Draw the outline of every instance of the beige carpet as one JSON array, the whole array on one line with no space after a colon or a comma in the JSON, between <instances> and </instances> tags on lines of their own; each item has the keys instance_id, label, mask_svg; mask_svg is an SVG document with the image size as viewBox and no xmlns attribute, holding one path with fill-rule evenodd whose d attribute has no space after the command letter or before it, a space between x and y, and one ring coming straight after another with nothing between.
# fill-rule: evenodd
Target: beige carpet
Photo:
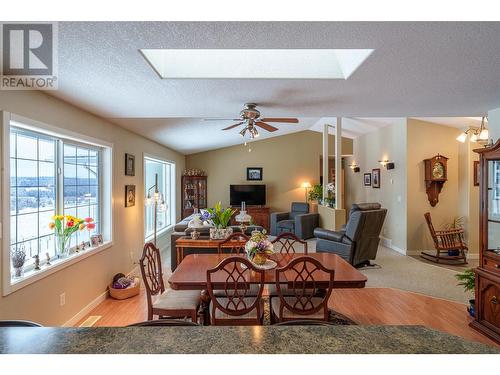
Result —
<instances>
[{"instance_id":1,"label":"beige carpet","mask_svg":"<svg viewBox=\"0 0 500 375\"><path fill-rule=\"evenodd\" d=\"M454 276L457 272L446 268L422 262L412 257L403 255L380 245L375 263L382 268L367 268L359 270L368 277L367 287L384 287L395 288L419 293L431 296L463 303L467 303L471 297L463 291L462 287L457 285L458 282ZM316 240L308 240L308 247L311 252L315 251Z\"/></svg>"}]
</instances>

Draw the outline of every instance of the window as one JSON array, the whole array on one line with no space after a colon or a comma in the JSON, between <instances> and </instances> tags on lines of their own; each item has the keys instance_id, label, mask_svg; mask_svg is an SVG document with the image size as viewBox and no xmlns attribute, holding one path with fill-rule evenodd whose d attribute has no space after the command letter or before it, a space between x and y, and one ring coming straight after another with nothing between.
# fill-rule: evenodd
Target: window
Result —
<instances>
[{"instance_id":1,"label":"window","mask_svg":"<svg viewBox=\"0 0 500 375\"><path fill-rule=\"evenodd\" d=\"M99 164L99 150L80 145L69 143L63 143L63 201L64 215L71 215L83 219L89 217L94 219L96 226L93 232L99 233ZM79 244L83 241L89 241L88 233L84 233L76 232L76 236L73 236L74 245Z\"/></svg>"},{"instance_id":2,"label":"window","mask_svg":"<svg viewBox=\"0 0 500 375\"><path fill-rule=\"evenodd\" d=\"M25 268L32 266L34 262L33 257L37 254L45 255L47 252L52 258L55 254L54 236L48 226L52 216L56 213L56 152L57 140L45 136L20 129L12 128L10 135L10 225L11 232L10 241L11 252L17 249L24 249L26 256Z\"/></svg>"},{"instance_id":3,"label":"window","mask_svg":"<svg viewBox=\"0 0 500 375\"><path fill-rule=\"evenodd\" d=\"M10 198L10 207L4 209L6 214L10 214L10 220L4 226L4 248L8 251L6 260L15 250L22 250L26 255L22 275L15 274L11 260L4 263L4 295L13 291L61 268L73 263L75 258L81 259L96 251L106 248L111 244L111 145L100 146L89 137L82 136L83 140L77 139L74 134L68 132L69 137L58 135L50 125L34 127L28 119L26 123L16 120L4 126L5 139L9 139L9 143L5 144L9 158L3 164L9 171L10 182L5 191L5 198ZM83 219L89 217L93 218L96 225L93 230L78 231L71 238L70 247L74 250L76 245L89 241L92 234L102 234L104 246L96 246L79 253L73 252L68 259L56 259L56 241L53 231L48 226L55 214L71 215ZM38 254L40 261L40 269L35 270L35 258Z\"/></svg>"},{"instance_id":4,"label":"window","mask_svg":"<svg viewBox=\"0 0 500 375\"><path fill-rule=\"evenodd\" d=\"M175 187L174 188L175 174L175 164L169 162L156 159L149 157L144 157L145 194L145 200L149 193L152 200L151 204L145 204L145 238L153 237L154 221L154 189L156 174L158 177L158 190L163 202L158 202L157 219L157 233L167 228L173 224L175 212L175 200L173 199Z\"/></svg>"}]
</instances>

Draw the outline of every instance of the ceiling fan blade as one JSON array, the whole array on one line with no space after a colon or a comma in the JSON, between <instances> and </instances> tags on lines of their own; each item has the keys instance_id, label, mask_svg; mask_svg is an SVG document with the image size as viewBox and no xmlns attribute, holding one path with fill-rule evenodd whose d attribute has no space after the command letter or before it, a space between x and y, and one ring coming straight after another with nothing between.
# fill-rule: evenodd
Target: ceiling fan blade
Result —
<instances>
[{"instance_id":1,"label":"ceiling fan blade","mask_svg":"<svg viewBox=\"0 0 500 375\"><path fill-rule=\"evenodd\" d=\"M273 132L278 130L279 129L275 127L265 123L261 121L257 121L259 122L255 122L255 125L260 127L270 132Z\"/></svg>"},{"instance_id":2,"label":"ceiling fan blade","mask_svg":"<svg viewBox=\"0 0 500 375\"><path fill-rule=\"evenodd\" d=\"M261 121L268 122L273 122L290 123L297 123L300 121L296 118L263 118L259 120Z\"/></svg>"},{"instance_id":3,"label":"ceiling fan blade","mask_svg":"<svg viewBox=\"0 0 500 375\"><path fill-rule=\"evenodd\" d=\"M227 127L221 130L229 130L238 126L242 124L244 124L244 122L239 122L241 123L237 123Z\"/></svg>"},{"instance_id":4,"label":"ceiling fan blade","mask_svg":"<svg viewBox=\"0 0 500 375\"><path fill-rule=\"evenodd\" d=\"M243 119L239 118L237 119L225 118L205 118L202 120L207 121L240 121Z\"/></svg>"}]
</instances>

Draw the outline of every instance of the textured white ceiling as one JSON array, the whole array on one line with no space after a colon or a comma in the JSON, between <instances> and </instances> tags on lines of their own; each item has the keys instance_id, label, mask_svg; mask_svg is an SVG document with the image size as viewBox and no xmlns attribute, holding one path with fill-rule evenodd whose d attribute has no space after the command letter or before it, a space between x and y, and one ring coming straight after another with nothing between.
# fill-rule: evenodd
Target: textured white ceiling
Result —
<instances>
[{"instance_id":1,"label":"textured white ceiling","mask_svg":"<svg viewBox=\"0 0 500 375\"><path fill-rule=\"evenodd\" d=\"M341 117L478 116L500 105L500 22L437 23L341 22L273 22L265 23L193 22L171 23L145 22L131 23L127 22L79 23L60 22L59 27L59 91L50 93L103 117L114 118L115 122L171 147L188 152L205 148L204 143L219 147L228 143L227 135L217 131L221 124L207 124L196 119L206 117L234 117L245 102L256 102L264 116L298 116L304 121L299 126L311 126L321 117ZM308 80L160 79L138 51L143 48L373 48L374 52L348 80ZM295 125L278 125L285 130ZM209 137L204 136L210 126Z\"/></svg>"}]
</instances>

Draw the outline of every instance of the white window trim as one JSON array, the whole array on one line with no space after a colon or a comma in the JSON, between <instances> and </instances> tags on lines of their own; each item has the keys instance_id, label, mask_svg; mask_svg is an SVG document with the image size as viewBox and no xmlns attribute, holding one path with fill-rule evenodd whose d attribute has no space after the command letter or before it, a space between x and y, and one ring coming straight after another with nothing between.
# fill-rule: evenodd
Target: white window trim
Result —
<instances>
[{"instance_id":1,"label":"white window trim","mask_svg":"<svg viewBox=\"0 0 500 375\"><path fill-rule=\"evenodd\" d=\"M3 297L50 275L113 246L113 231L112 212L114 203L112 193L113 174L112 170L113 144L92 137L27 118L8 112L2 111L0 116L2 153L2 173L1 177L2 183L2 224L0 224L2 239L2 253ZM29 271L20 281L12 281L11 276L10 253L10 143L10 132L11 122L14 126L57 137L62 137L73 141L86 143L103 148L102 156L103 170L101 201L102 207L102 223L106 223L102 228L104 244L73 255L39 271Z\"/></svg>"},{"instance_id":2,"label":"white window trim","mask_svg":"<svg viewBox=\"0 0 500 375\"><path fill-rule=\"evenodd\" d=\"M149 188L145 186L146 179L145 166L146 162L146 158L172 164L173 170L171 174L173 177L173 182L171 187L170 200L169 204L172 209L170 210L171 220L172 224L164 228L157 232L157 238L167 233L172 232L175 225L176 215L176 205L177 201L176 196L176 175L177 171L176 170L177 166L175 161L166 158L151 154L147 153L143 153L143 183L144 189ZM154 236L153 234L147 237L145 236L146 234L144 224L143 227L143 239L144 237L146 242L152 241ZM143 222L146 223L145 212L146 210L144 206L143 215ZM144 192L144 196L145 194L148 192Z\"/></svg>"}]
</instances>

